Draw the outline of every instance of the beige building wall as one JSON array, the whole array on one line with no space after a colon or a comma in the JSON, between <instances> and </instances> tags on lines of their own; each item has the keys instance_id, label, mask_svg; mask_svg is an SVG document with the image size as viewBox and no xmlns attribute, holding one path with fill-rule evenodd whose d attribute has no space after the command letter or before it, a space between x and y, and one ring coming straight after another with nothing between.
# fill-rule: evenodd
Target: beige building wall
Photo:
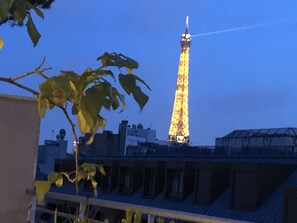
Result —
<instances>
[{"instance_id":1,"label":"beige building wall","mask_svg":"<svg viewBox=\"0 0 297 223\"><path fill-rule=\"evenodd\" d=\"M18 223L27 222L28 210L32 201L32 196L25 193L26 189L34 189L33 181L34 182L36 162L36 157L38 146L40 120L38 114L37 102L31 98L20 97L14 96L0 95L0 180L0 222L5 223Z\"/></svg>"}]
</instances>

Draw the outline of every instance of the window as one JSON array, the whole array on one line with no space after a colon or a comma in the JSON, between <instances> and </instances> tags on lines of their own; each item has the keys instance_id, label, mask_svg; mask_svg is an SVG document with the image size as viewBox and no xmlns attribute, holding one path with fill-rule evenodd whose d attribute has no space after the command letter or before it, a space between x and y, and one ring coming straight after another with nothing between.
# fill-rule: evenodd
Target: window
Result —
<instances>
[{"instance_id":1,"label":"window","mask_svg":"<svg viewBox=\"0 0 297 223\"><path fill-rule=\"evenodd\" d=\"M153 168L145 168L144 173L144 195L147 196L154 196L154 192L155 178L155 169Z\"/></svg>"},{"instance_id":2,"label":"window","mask_svg":"<svg viewBox=\"0 0 297 223\"><path fill-rule=\"evenodd\" d=\"M183 189L184 173L182 169L168 169L167 172L167 177L166 194L167 198L180 199L184 198L183 197Z\"/></svg>"},{"instance_id":3,"label":"window","mask_svg":"<svg viewBox=\"0 0 297 223\"><path fill-rule=\"evenodd\" d=\"M106 191L110 189L112 186L112 180L111 167L109 166L105 166L104 169L106 173L106 174L104 177L103 174L101 178L102 180L102 190Z\"/></svg>"},{"instance_id":4,"label":"window","mask_svg":"<svg viewBox=\"0 0 297 223\"><path fill-rule=\"evenodd\" d=\"M132 169L129 167L121 167L120 178L120 183L119 187L120 186L119 190L122 192L129 192L132 187Z\"/></svg>"}]
</instances>

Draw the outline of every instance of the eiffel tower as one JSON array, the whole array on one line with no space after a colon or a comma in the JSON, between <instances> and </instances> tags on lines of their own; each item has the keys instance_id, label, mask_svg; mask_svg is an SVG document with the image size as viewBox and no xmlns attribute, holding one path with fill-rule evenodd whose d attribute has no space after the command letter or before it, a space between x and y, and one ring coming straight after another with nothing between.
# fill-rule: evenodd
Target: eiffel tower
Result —
<instances>
[{"instance_id":1,"label":"eiffel tower","mask_svg":"<svg viewBox=\"0 0 297 223\"><path fill-rule=\"evenodd\" d=\"M177 84L175 93L175 97L172 115L169 131L168 137L167 141L172 142L190 144L189 135L189 129L188 106L188 85L189 63L189 52L191 44L191 36L188 32L188 15L186 18L186 30L181 36L180 43L181 49L178 72Z\"/></svg>"}]
</instances>

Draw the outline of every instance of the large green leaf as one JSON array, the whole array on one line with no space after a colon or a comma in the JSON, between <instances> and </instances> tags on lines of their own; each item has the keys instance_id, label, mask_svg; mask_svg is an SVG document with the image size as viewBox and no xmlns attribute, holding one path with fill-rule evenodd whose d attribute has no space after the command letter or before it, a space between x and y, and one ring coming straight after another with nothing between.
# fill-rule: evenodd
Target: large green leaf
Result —
<instances>
[{"instance_id":1,"label":"large green leaf","mask_svg":"<svg viewBox=\"0 0 297 223\"><path fill-rule=\"evenodd\" d=\"M126 55L114 53L111 53L112 56L114 61L115 61L117 67L120 68L125 67L130 69L137 68L138 68L138 63L130 58L125 56Z\"/></svg>"},{"instance_id":2,"label":"large green leaf","mask_svg":"<svg viewBox=\"0 0 297 223\"><path fill-rule=\"evenodd\" d=\"M102 64L103 67L112 66L116 66L116 64L114 60L114 56L106 52L103 55L97 58L98 62L100 60Z\"/></svg>"},{"instance_id":3,"label":"large green leaf","mask_svg":"<svg viewBox=\"0 0 297 223\"><path fill-rule=\"evenodd\" d=\"M57 172L51 171L53 172L50 172L48 176L48 180L51 184L54 183L56 183L54 184L58 187L61 187L63 184L63 178L62 174L61 174Z\"/></svg>"},{"instance_id":4,"label":"large green leaf","mask_svg":"<svg viewBox=\"0 0 297 223\"><path fill-rule=\"evenodd\" d=\"M50 101L56 105L61 106L62 106L67 102L68 98L68 94L70 90L70 83L67 77L61 76L57 76L59 77L55 77L49 78L39 86L40 90L40 96L43 97L50 99Z\"/></svg>"},{"instance_id":5,"label":"large green leaf","mask_svg":"<svg viewBox=\"0 0 297 223\"><path fill-rule=\"evenodd\" d=\"M69 75L69 74L62 73L61 75L54 77L53 78L55 82L56 87L61 89L65 92L69 92L71 88L70 85L70 79L74 84L75 82L74 78L73 81L70 76Z\"/></svg>"},{"instance_id":6,"label":"large green leaf","mask_svg":"<svg viewBox=\"0 0 297 223\"><path fill-rule=\"evenodd\" d=\"M70 86L71 90L69 93L69 100L73 103L78 104L80 100L79 94L78 90L76 86L72 80L68 81L70 82Z\"/></svg>"},{"instance_id":7,"label":"large green leaf","mask_svg":"<svg viewBox=\"0 0 297 223\"><path fill-rule=\"evenodd\" d=\"M148 96L144 93L142 91L140 87L136 85L136 80L142 83L149 89L150 89L148 85L141 79L137 76L132 74L122 75L124 74L119 74L119 81L122 87L129 95L132 93L133 97L140 107L142 110L148 100Z\"/></svg>"},{"instance_id":8,"label":"large green leaf","mask_svg":"<svg viewBox=\"0 0 297 223\"><path fill-rule=\"evenodd\" d=\"M80 130L81 133L84 134L89 133L90 131L90 126L87 121L87 120L82 111L83 110L79 110L77 114L78 116L78 126Z\"/></svg>"},{"instance_id":9,"label":"large green leaf","mask_svg":"<svg viewBox=\"0 0 297 223\"><path fill-rule=\"evenodd\" d=\"M136 86L133 92L132 91L133 97L140 107L141 111L147 102L149 98L146 94L143 93L140 87Z\"/></svg>"},{"instance_id":10,"label":"large green leaf","mask_svg":"<svg viewBox=\"0 0 297 223\"><path fill-rule=\"evenodd\" d=\"M96 117L97 115L100 111L102 107L104 100L105 95L104 90L101 85L97 85L90 88L85 92L85 96L83 101L84 103L85 109L87 109L91 116Z\"/></svg>"},{"instance_id":11,"label":"large green leaf","mask_svg":"<svg viewBox=\"0 0 297 223\"><path fill-rule=\"evenodd\" d=\"M96 176L95 175L97 170L96 165L96 164L89 163L85 163L82 165L82 169L87 173L88 177L88 178Z\"/></svg>"},{"instance_id":12,"label":"large green leaf","mask_svg":"<svg viewBox=\"0 0 297 223\"><path fill-rule=\"evenodd\" d=\"M96 75L103 76L105 76L110 75L115 81L115 77L112 71L110 70L104 70L98 69L94 71Z\"/></svg>"},{"instance_id":13,"label":"large green leaf","mask_svg":"<svg viewBox=\"0 0 297 223\"><path fill-rule=\"evenodd\" d=\"M14 1L14 5L13 16L18 22L21 25L23 25L23 22L27 15L27 11L26 2L25 0L17 0L19 1Z\"/></svg>"},{"instance_id":14,"label":"large green leaf","mask_svg":"<svg viewBox=\"0 0 297 223\"><path fill-rule=\"evenodd\" d=\"M4 42L1 36L0 37L0 49L3 47L4 43Z\"/></svg>"},{"instance_id":15,"label":"large green leaf","mask_svg":"<svg viewBox=\"0 0 297 223\"><path fill-rule=\"evenodd\" d=\"M32 4L28 1L26 1L27 7L33 9L38 16L43 19L44 19L44 15L36 6Z\"/></svg>"},{"instance_id":16,"label":"large green leaf","mask_svg":"<svg viewBox=\"0 0 297 223\"><path fill-rule=\"evenodd\" d=\"M99 171L102 175L106 176L106 173L104 168L102 164L98 164L97 166Z\"/></svg>"},{"instance_id":17,"label":"large green leaf","mask_svg":"<svg viewBox=\"0 0 297 223\"><path fill-rule=\"evenodd\" d=\"M95 117L95 122L93 127L91 128L90 133L91 131L91 136L89 140L86 142L84 143L87 145L91 144L93 141L94 137L97 132L99 128L103 128L104 129L106 124L106 120L99 115L97 115L96 119Z\"/></svg>"},{"instance_id":18,"label":"large green leaf","mask_svg":"<svg viewBox=\"0 0 297 223\"><path fill-rule=\"evenodd\" d=\"M126 67L130 69L137 69L139 66L137 62L129 57L126 56L122 54L119 54L120 57L124 58L127 62L127 63Z\"/></svg>"},{"instance_id":19,"label":"large green leaf","mask_svg":"<svg viewBox=\"0 0 297 223\"><path fill-rule=\"evenodd\" d=\"M78 122L80 130L83 134L90 132L94 132L97 131L100 126L97 121L98 117L98 115L103 105L104 101L104 92L101 86L99 84L98 86L94 86L90 88L85 92L85 96L82 96L79 108L77 109L79 110L78 115Z\"/></svg>"},{"instance_id":20,"label":"large green leaf","mask_svg":"<svg viewBox=\"0 0 297 223\"><path fill-rule=\"evenodd\" d=\"M112 89L112 93L111 102L110 102L113 109L114 110L118 108L119 106L119 101L121 102L122 110L126 108L126 105L124 95L120 94L117 89L113 87Z\"/></svg>"},{"instance_id":21,"label":"large green leaf","mask_svg":"<svg viewBox=\"0 0 297 223\"><path fill-rule=\"evenodd\" d=\"M119 74L119 81L122 87L126 92L129 96L132 93L136 85L136 82L134 76L130 74L126 75L123 74Z\"/></svg>"},{"instance_id":22,"label":"large green leaf","mask_svg":"<svg viewBox=\"0 0 297 223\"><path fill-rule=\"evenodd\" d=\"M0 0L0 17L1 21L5 20L7 18L10 8L11 8L14 1L12 0Z\"/></svg>"},{"instance_id":23,"label":"large green leaf","mask_svg":"<svg viewBox=\"0 0 297 223\"><path fill-rule=\"evenodd\" d=\"M48 181L42 181L36 180L38 181L35 181L36 194L37 200L37 204L41 205L44 204L45 196L45 195L50 189L50 185L52 184Z\"/></svg>"},{"instance_id":24,"label":"large green leaf","mask_svg":"<svg viewBox=\"0 0 297 223\"><path fill-rule=\"evenodd\" d=\"M99 80L98 75L97 77L95 70L94 72L91 68L87 68L83 73L80 78L80 90L82 91L86 90L85 89L90 83L95 82Z\"/></svg>"},{"instance_id":25,"label":"large green leaf","mask_svg":"<svg viewBox=\"0 0 297 223\"><path fill-rule=\"evenodd\" d=\"M56 182L59 178L61 174L57 172L53 171L49 173L48 176L48 180L51 184Z\"/></svg>"},{"instance_id":26,"label":"large green leaf","mask_svg":"<svg viewBox=\"0 0 297 223\"><path fill-rule=\"evenodd\" d=\"M67 87L69 87L68 85L68 81L71 81L75 86L78 91L80 85L80 81L81 75L78 74L72 71L61 71L61 74L60 75L62 80L65 81Z\"/></svg>"},{"instance_id":27,"label":"large green leaf","mask_svg":"<svg viewBox=\"0 0 297 223\"><path fill-rule=\"evenodd\" d=\"M98 183L93 177L90 177L90 181L91 181L94 192L94 196L97 197L98 195L97 187Z\"/></svg>"},{"instance_id":28,"label":"large green leaf","mask_svg":"<svg viewBox=\"0 0 297 223\"><path fill-rule=\"evenodd\" d=\"M138 63L132 59L122 54L112 53L108 53L106 52L101 56L96 59L99 60L100 60L102 64L103 67L111 66L115 66L119 68L125 67L131 69L138 68Z\"/></svg>"},{"instance_id":29,"label":"large green leaf","mask_svg":"<svg viewBox=\"0 0 297 223\"><path fill-rule=\"evenodd\" d=\"M78 114L78 125L80 130L82 134L91 133L91 137L86 144L90 144L93 140L93 137L100 127L103 128L105 127L106 121L99 115L98 114L100 110L96 113L95 113L97 109L90 104L91 100L88 102L86 98L87 97L83 97L81 103Z\"/></svg>"},{"instance_id":30,"label":"large green leaf","mask_svg":"<svg viewBox=\"0 0 297 223\"><path fill-rule=\"evenodd\" d=\"M28 14L27 30L30 37L34 45L34 47L36 46L41 36L37 29L36 28L34 23L30 14Z\"/></svg>"},{"instance_id":31,"label":"large green leaf","mask_svg":"<svg viewBox=\"0 0 297 223\"><path fill-rule=\"evenodd\" d=\"M111 101L111 105L114 111L115 110L119 107L120 104L119 103L118 97L118 93L116 89L114 88L113 87Z\"/></svg>"},{"instance_id":32,"label":"large green leaf","mask_svg":"<svg viewBox=\"0 0 297 223\"><path fill-rule=\"evenodd\" d=\"M55 183L56 187L58 187L58 188L62 186L63 184L63 176L60 174L58 179L57 179Z\"/></svg>"},{"instance_id":33,"label":"large green leaf","mask_svg":"<svg viewBox=\"0 0 297 223\"><path fill-rule=\"evenodd\" d=\"M47 99L46 99L43 97L39 95L38 100L38 109L40 117L43 118L45 116L47 107Z\"/></svg>"},{"instance_id":34,"label":"large green leaf","mask_svg":"<svg viewBox=\"0 0 297 223\"><path fill-rule=\"evenodd\" d=\"M83 171L79 171L77 176L77 180L78 182L82 180L85 180L87 176L87 173Z\"/></svg>"},{"instance_id":35,"label":"large green leaf","mask_svg":"<svg viewBox=\"0 0 297 223\"><path fill-rule=\"evenodd\" d=\"M140 82L146 86L150 91L152 89L146 84L144 80L143 80L137 76L133 74L132 74L134 77L134 79Z\"/></svg>"}]
</instances>

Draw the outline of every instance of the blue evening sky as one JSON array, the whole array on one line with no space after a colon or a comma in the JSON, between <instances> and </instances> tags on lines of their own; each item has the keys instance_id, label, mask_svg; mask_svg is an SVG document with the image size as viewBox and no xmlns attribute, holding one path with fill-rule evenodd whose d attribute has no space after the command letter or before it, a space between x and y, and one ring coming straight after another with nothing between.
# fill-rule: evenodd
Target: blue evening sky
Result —
<instances>
[{"instance_id":1,"label":"blue evening sky","mask_svg":"<svg viewBox=\"0 0 297 223\"><path fill-rule=\"evenodd\" d=\"M0 52L0 76L12 76L26 72L37 66L46 55L46 65L54 68L47 74L54 75L61 70L73 70L80 73L86 68L99 66L96 58L105 52L121 52L137 60L141 67L135 72L151 86L152 92L146 91L150 95L150 100L142 112L131 99L127 99L128 107L124 112L104 112L104 117L108 120L107 128L117 133L119 121L126 119L133 124L142 123L145 128L150 127L157 130L158 139L167 139L174 98L180 49L179 39L185 28L185 16L189 14L190 26L189 30L192 35L202 33L262 23L271 24L266 26L252 29L193 38L190 53L189 102L190 138L194 145L213 145L215 137L220 137L235 129L283 127L297 127L297 0L291 0L144 0L124 0L120 1L100 0L57 0L50 10L45 10L45 20L43 21L35 16L35 22L42 36L38 45L34 49L24 28L11 29L9 25L1 26L0 34L5 40L4 48ZM52 137L52 129L55 137L61 127L67 130L66 138L72 141L68 124L59 110L54 110L47 113L47 117L41 121L40 140ZM30 95L19 89L0 82L0 93L20 95ZM22 82L36 88L42 79L38 78L28 78Z\"/></svg>"}]
</instances>

